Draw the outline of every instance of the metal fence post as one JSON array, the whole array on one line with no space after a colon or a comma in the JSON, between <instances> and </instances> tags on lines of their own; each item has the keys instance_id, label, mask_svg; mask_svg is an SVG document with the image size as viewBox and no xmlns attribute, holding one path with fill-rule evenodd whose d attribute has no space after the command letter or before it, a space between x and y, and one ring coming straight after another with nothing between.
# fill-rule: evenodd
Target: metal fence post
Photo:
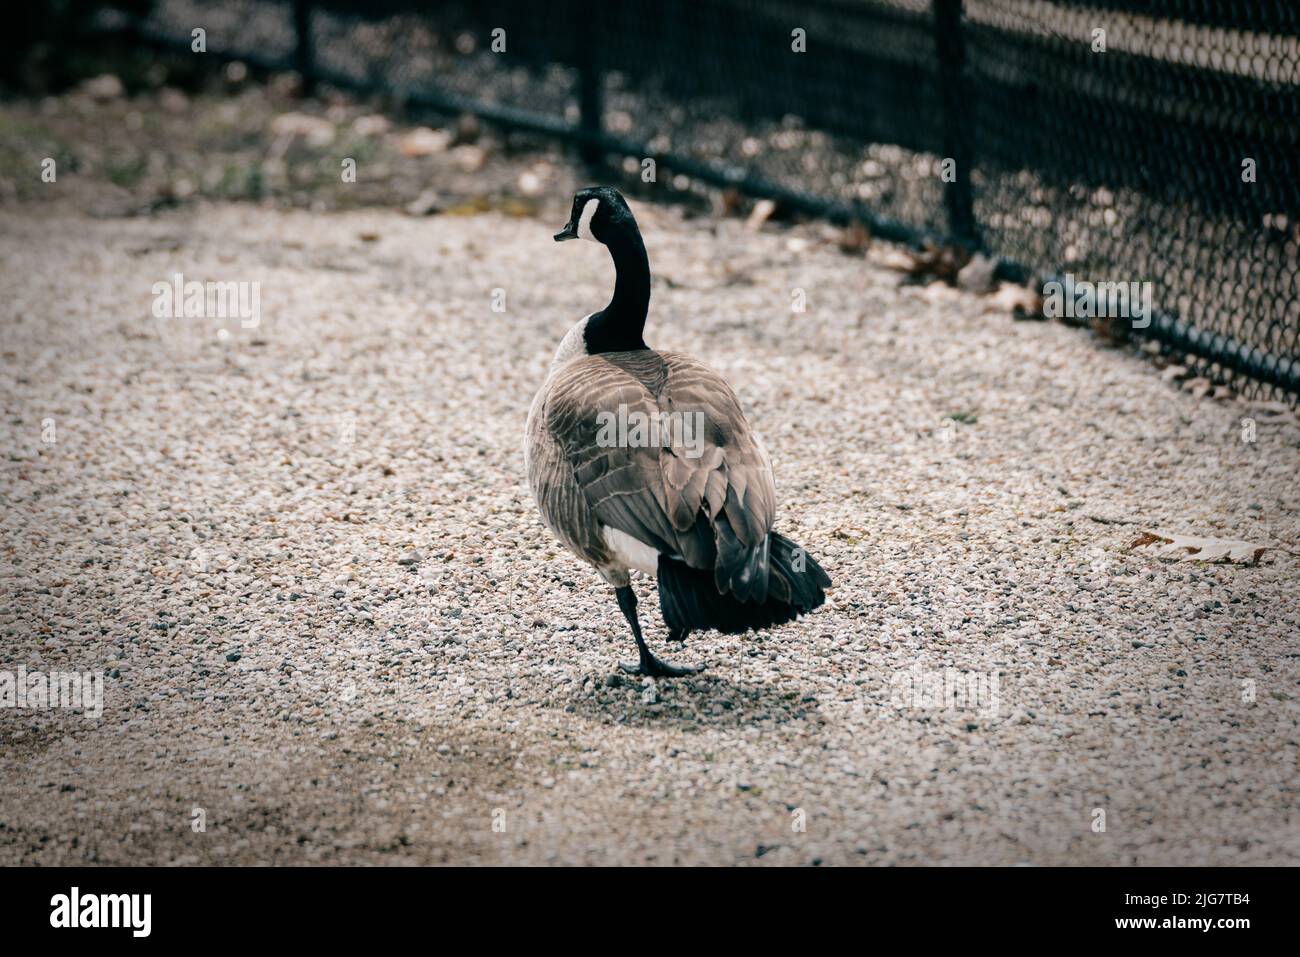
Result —
<instances>
[{"instance_id":1,"label":"metal fence post","mask_svg":"<svg viewBox=\"0 0 1300 957\"><path fill-rule=\"evenodd\" d=\"M954 160L954 179L943 184L949 231L956 240L978 244L978 233L973 208L971 177L972 151L970 139L970 102L966 85L963 25L963 0L933 0L933 17L941 102L944 158Z\"/></svg>"},{"instance_id":2,"label":"metal fence post","mask_svg":"<svg viewBox=\"0 0 1300 957\"><path fill-rule=\"evenodd\" d=\"M311 24L311 0L294 0L293 7L294 26L296 35L295 67L301 79L301 87L303 95L311 95L314 91L314 69Z\"/></svg>"},{"instance_id":3,"label":"metal fence post","mask_svg":"<svg viewBox=\"0 0 1300 957\"><path fill-rule=\"evenodd\" d=\"M599 165L604 152L597 141L603 132L604 91L598 51L602 37L600 28L601 4L598 0L581 0L578 6L579 11L578 48L580 128L583 134L580 150L582 158L588 165Z\"/></svg>"}]
</instances>

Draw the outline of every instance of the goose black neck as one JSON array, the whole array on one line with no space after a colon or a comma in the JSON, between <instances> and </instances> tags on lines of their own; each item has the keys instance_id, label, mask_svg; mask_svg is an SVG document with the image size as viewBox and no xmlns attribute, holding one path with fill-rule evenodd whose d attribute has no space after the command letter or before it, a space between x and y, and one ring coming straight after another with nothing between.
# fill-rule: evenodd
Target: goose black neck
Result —
<instances>
[{"instance_id":1,"label":"goose black neck","mask_svg":"<svg viewBox=\"0 0 1300 957\"><path fill-rule=\"evenodd\" d=\"M585 333L589 353L644 350L648 348L642 340L650 296L650 275L647 254L639 232L634 227L629 231L618 231L606 241L616 268L616 282L612 300L603 311L592 316L587 325Z\"/></svg>"}]
</instances>

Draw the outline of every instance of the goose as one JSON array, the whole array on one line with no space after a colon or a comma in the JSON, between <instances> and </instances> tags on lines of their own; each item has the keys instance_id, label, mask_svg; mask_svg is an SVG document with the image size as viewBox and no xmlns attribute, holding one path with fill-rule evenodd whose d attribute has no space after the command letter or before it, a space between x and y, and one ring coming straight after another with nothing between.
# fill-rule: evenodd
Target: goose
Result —
<instances>
[{"instance_id":1,"label":"goose","mask_svg":"<svg viewBox=\"0 0 1300 957\"><path fill-rule=\"evenodd\" d=\"M636 643L639 661L619 666L629 674L659 678L691 675L704 667L667 663L653 655L642 636L631 570L655 577L669 641L684 642L690 631L710 629L735 634L785 623L820 606L832 581L814 559L773 528L776 499L771 463L722 375L690 356L651 349L643 340L651 286L648 257L636 220L621 193L610 187L587 187L576 193L568 223L554 238L557 243L578 238L603 244L610 252L617 274L610 304L576 323L561 340L547 375L530 408L525 429L525 471L545 526L570 551L590 564L611 587Z\"/></svg>"}]
</instances>

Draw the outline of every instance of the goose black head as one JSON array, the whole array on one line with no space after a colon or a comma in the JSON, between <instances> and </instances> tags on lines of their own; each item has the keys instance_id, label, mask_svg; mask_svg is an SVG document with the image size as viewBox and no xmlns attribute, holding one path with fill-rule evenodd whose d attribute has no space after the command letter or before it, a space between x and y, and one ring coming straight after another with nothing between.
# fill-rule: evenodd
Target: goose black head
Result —
<instances>
[{"instance_id":1,"label":"goose black head","mask_svg":"<svg viewBox=\"0 0 1300 957\"><path fill-rule=\"evenodd\" d=\"M554 238L557 242L577 238L587 239L604 245L612 257L616 276L613 297L606 308L589 316L581 325L586 354L593 355L608 352L647 349L642 337L650 298L651 282L647 253L634 217L622 195L613 187L589 187L578 191L575 196L569 222Z\"/></svg>"},{"instance_id":2,"label":"goose black head","mask_svg":"<svg viewBox=\"0 0 1300 957\"><path fill-rule=\"evenodd\" d=\"M639 235L635 219L623 196L614 187L585 187L575 195L570 218L564 228L553 237L556 242L582 238L608 245L612 239L619 235Z\"/></svg>"}]
</instances>

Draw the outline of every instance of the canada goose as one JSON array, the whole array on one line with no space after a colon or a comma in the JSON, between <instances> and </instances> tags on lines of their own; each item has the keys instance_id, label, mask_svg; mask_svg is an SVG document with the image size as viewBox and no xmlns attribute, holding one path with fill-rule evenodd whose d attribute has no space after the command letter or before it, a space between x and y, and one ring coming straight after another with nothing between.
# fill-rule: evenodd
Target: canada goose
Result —
<instances>
[{"instance_id":1,"label":"canada goose","mask_svg":"<svg viewBox=\"0 0 1300 957\"><path fill-rule=\"evenodd\" d=\"M632 212L617 189L596 186L577 192L569 221L554 240L584 238L608 247L617 273L610 304L577 323L560 342L548 375L531 406L526 427L525 468L544 523L568 549L591 564L614 589L619 606L630 626L640 655L637 665L620 664L626 672L657 677L680 676L703 669L664 663L650 652L641 634L629 572L632 568L657 577L661 609L672 641L683 641L692 628L737 633L787 622L821 605L831 580L812 558L773 529L775 494L770 461L746 421L735 394L720 375L692 357L649 349L642 339L651 291L647 254Z\"/></svg>"}]
</instances>

